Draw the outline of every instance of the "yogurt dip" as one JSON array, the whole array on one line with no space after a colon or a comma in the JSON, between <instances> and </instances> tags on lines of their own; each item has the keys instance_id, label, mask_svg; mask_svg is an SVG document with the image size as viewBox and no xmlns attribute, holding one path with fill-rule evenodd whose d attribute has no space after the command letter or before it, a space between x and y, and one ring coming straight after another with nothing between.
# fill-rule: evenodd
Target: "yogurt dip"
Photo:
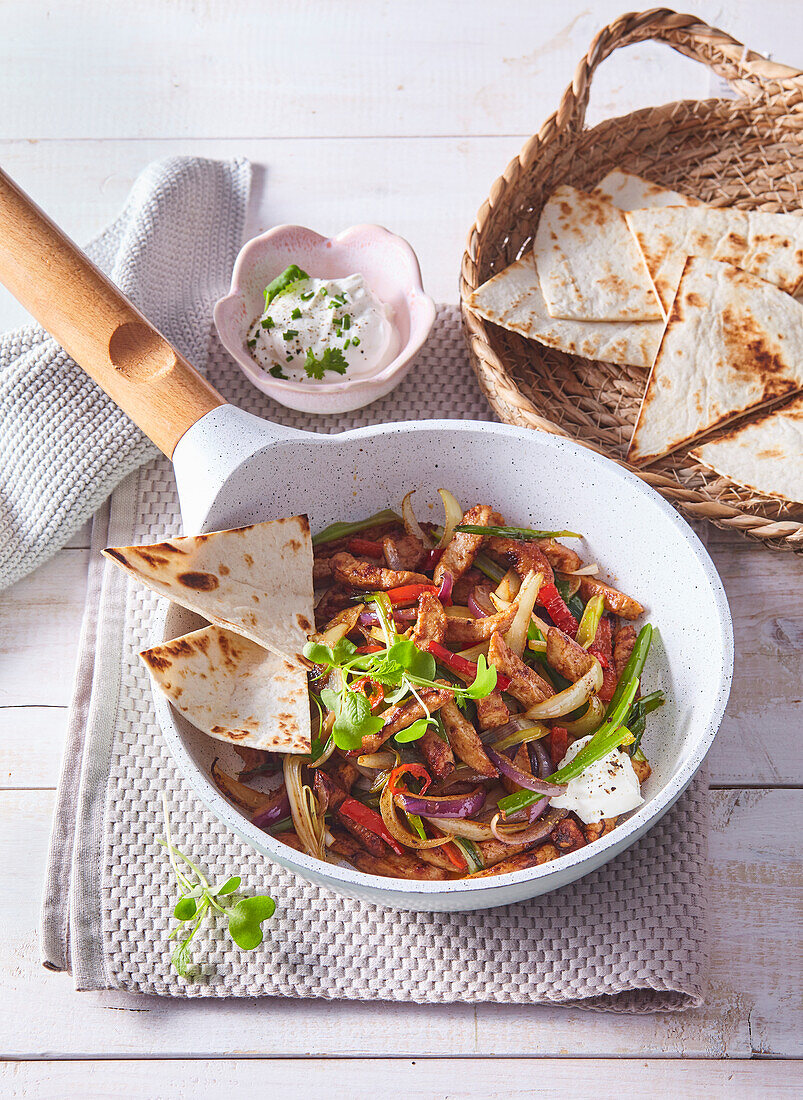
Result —
<instances>
[{"instance_id":1,"label":"yogurt dip","mask_svg":"<svg viewBox=\"0 0 803 1100\"><path fill-rule=\"evenodd\" d=\"M247 344L251 355L262 368L273 377L298 382L326 382L367 377L379 372L395 358L399 350L399 338L394 325L392 309L372 293L359 273L336 279L318 279L292 264L265 289L265 309L248 329Z\"/></svg>"},{"instance_id":2,"label":"yogurt dip","mask_svg":"<svg viewBox=\"0 0 803 1100\"><path fill-rule=\"evenodd\" d=\"M564 795L552 797L550 806L571 810L586 824L594 823L606 818L612 818L636 808L644 802L640 792L640 783L628 754L615 749L611 753L587 767L578 777L569 781ZM590 735L571 743L558 768L564 768L591 739Z\"/></svg>"}]
</instances>

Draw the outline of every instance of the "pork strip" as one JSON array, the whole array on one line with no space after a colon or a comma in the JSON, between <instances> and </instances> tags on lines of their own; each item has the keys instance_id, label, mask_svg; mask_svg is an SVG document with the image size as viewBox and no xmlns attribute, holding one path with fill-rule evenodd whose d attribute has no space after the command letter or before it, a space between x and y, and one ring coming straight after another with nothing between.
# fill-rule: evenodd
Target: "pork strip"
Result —
<instances>
[{"instance_id":1,"label":"pork strip","mask_svg":"<svg viewBox=\"0 0 803 1100\"><path fill-rule=\"evenodd\" d=\"M470 879L475 879L505 874L531 867L540 865L558 858L561 853L550 841L539 846L529 849L466 877Z\"/></svg>"},{"instance_id":2,"label":"pork strip","mask_svg":"<svg viewBox=\"0 0 803 1100\"><path fill-rule=\"evenodd\" d=\"M615 691L618 679L614 667L611 622L609 617L604 615L599 622L592 646L606 660L602 663L603 673L603 682L598 694L601 701L607 705L610 701Z\"/></svg>"},{"instance_id":3,"label":"pork strip","mask_svg":"<svg viewBox=\"0 0 803 1100\"><path fill-rule=\"evenodd\" d=\"M434 582L439 585L445 572L449 572L454 581L463 576L473 564L475 558L481 547L485 536L458 531L454 533L434 571ZM464 514L460 523L484 527L489 525L492 509L490 505L475 505Z\"/></svg>"},{"instance_id":4,"label":"pork strip","mask_svg":"<svg viewBox=\"0 0 803 1100\"><path fill-rule=\"evenodd\" d=\"M515 570L520 578L524 579L529 571L544 573L544 584L550 584L554 582L554 573L549 561L537 542L520 541L499 536L494 536L489 539L488 545L492 555L504 562Z\"/></svg>"},{"instance_id":5,"label":"pork strip","mask_svg":"<svg viewBox=\"0 0 803 1100\"><path fill-rule=\"evenodd\" d=\"M423 649L428 641L443 642L447 627L447 619L444 609L437 596L432 593L423 593L419 601L417 618L410 638L416 646Z\"/></svg>"},{"instance_id":6,"label":"pork strip","mask_svg":"<svg viewBox=\"0 0 803 1100\"><path fill-rule=\"evenodd\" d=\"M427 555L426 547L413 535L406 534L402 536L387 536L381 540L386 563L391 568L395 568L391 563L395 560L400 561L400 568L407 570L417 570L422 564Z\"/></svg>"},{"instance_id":7,"label":"pork strip","mask_svg":"<svg viewBox=\"0 0 803 1100\"><path fill-rule=\"evenodd\" d=\"M476 771L490 778L498 777L498 771L487 756L480 739L473 725L462 713L453 699L445 703L440 712L454 754L467 765Z\"/></svg>"},{"instance_id":8,"label":"pork strip","mask_svg":"<svg viewBox=\"0 0 803 1100\"><path fill-rule=\"evenodd\" d=\"M449 743L441 739L437 731L430 726L418 742L418 747L426 762L432 775L437 779L445 779L454 771L455 767L454 755Z\"/></svg>"},{"instance_id":9,"label":"pork strip","mask_svg":"<svg viewBox=\"0 0 803 1100\"><path fill-rule=\"evenodd\" d=\"M387 590L413 584L431 584L430 579L422 574L405 570L393 570L381 567L371 562L358 560L349 553L342 552L335 555L332 559L333 574L336 581L363 591Z\"/></svg>"},{"instance_id":10,"label":"pork strip","mask_svg":"<svg viewBox=\"0 0 803 1100\"><path fill-rule=\"evenodd\" d=\"M496 667L497 671L510 678L510 684L506 689L507 693L514 697L527 708L555 694L554 690L549 683L530 667L511 650L500 633L494 632L491 636L487 660Z\"/></svg>"},{"instance_id":11,"label":"pork strip","mask_svg":"<svg viewBox=\"0 0 803 1100\"><path fill-rule=\"evenodd\" d=\"M536 544L550 563L554 570L561 572L571 573L582 566L582 560L575 551L551 538L549 539L537 540Z\"/></svg>"},{"instance_id":12,"label":"pork strip","mask_svg":"<svg viewBox=\"0 0 803 1100\"><path fill-rule=\"evenodd\" d=\"M594 660L582 646L555 626L548 628L546 658L549 665L567 679L574 683L584 675L592 668Z\"/></svg>"},{"instance_id":13,"label":"pork strip","mask_svg":"<svg viewBox=\"0 0 803 1100\"><path fill-rule=\"evenodd\" d=\"M630 624L626 624L619 629L614 636L613 659L617 680L621 679L622 674L635 646L637 635L635 627Z\"/></svg>"},{"instance_id":14,"label":"pork strip","mask_svg":"<svg viewBox=\"0 0 803 1100\"><path fill-rule=\"evenodd\" d=\"M480 729L484 731L494 729L504 725L510 720L510 713L498 688L493 690L489 695L476 701L477 718Z\"/></svg>"},{"instance_id":15,"label":"pork strip","mask_svg":"<svg viewBox=\"0 0 803 1100\"><path fill-rule=\"evenodd\" d=\"M579 590L582 597L586 601L595 595L601 595L607 611L631 620L637 619L645 610L643 606L634 599L614 588L592 577L581 577Z\"/></svg>"},{"instance_id":16,"label":"pork strip","mask_svg":"<svg viewBox=\"0 0 803 1100\"><path fill-rule=\"evenodd\" d=\"M512 602L508 608L495 614L476 619L446 618L446 638L448 642L467 647L489 639L494 631L505 632L511 625L518 609L518 598Z\"/></svg>"},{"instance_id":17,"label":"pork strip","mask_svg":"<svg viewBox=\"0 0 803 1100\"><path fill-rule=\"evenodd\" d=\"M398 732L410 726L417 720L426 716L426 712L417 699L413 698L392 708L383 714L384 726L378 733L363 737L362 752L368 754L378 751L383 743ZM438 688L424 688L419 690L419 695L431 713L438 710L452 698L452 693Z\"/></svg>"},{"instance_id":18,"label":"pork strip","mask_svg":"<svg viewBox=\"0 0 803 1100\"><path fill-rule=\"evenodd\" d=\"M552 842L559 851L563 854L575 851L581 847L585 846L587 842L582 830L573 818L568 817L558 824L551 837Z\"/></svg>"}]
</instances>

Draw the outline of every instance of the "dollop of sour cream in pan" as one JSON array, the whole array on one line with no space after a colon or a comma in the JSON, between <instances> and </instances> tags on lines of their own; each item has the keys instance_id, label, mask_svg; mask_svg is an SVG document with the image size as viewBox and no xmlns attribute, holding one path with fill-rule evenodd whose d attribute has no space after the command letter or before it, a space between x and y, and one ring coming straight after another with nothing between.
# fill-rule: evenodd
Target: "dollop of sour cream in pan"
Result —
<instances>
[{"instance_id":1,"label":"dollop of sour cream in pan","mask_svg":"<svg viewBox=\"0 0 803 1100\"><path fill-rule=\"evenodd\" d=\"M379 372L395 358L399 348L399 338L393 323L393 310L372 293L359 273L336 279L321 279L303 275L270 298L270 286L266 292L266 309L253 323L248 333L248 347L256 362L274 377L303 382L336 382L344 379L364 377Z\"/></svg>"},{"instance_id":2,"label":"dollop of sour cream in pan","mask_svg":"<svg viewBox=\"0 0 803 1100\"><path fill-rule=\"evenodd\" d=\"M644 800L640 792L640 784L628 754L617 749L589 766L576 778L569 781L565 794L550 799L550 806L571 810L586 824L598 822L605 818L610 818L637 808ZM572 743L560 763L559 768L565 767L592 738L587 736Z\"/></svg>"}]
</instances>

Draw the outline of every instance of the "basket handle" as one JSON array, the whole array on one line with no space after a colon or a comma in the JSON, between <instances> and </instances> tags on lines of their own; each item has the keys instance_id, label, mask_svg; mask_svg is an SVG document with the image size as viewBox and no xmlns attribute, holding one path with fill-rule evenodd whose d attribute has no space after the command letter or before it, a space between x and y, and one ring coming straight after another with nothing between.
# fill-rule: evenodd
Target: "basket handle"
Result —
<instances>
[{"instance_id":1,"label":"basket handle","mask_svg":"<svg viewBox=\"0 0 803 1100\"><path fill-rule=\"evenodd\" d=\"M767 60L761 55L747 49L733 37L689 14L680 14L668 8L657 8L646 11L624 14L597 34L575 71L572 83L565 91L557 111L545 124L538 136L542 138L547 130L568 128L579 131L583 128L593 74L602 61L619 48L644 41L662 41L683 54L706 65L746 97L767 96L781 91L803 101L803 75L799 70Z\"/></svg>"}]
</instances>

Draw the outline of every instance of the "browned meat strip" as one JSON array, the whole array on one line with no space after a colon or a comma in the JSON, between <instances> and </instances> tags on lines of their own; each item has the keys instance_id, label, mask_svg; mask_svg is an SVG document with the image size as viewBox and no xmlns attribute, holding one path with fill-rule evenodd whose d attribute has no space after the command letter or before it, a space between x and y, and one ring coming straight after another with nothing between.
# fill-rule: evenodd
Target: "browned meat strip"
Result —
<instances>
[{"instance_id":1,"label":"browned meat strip","mask_svg":"<svg viewBox=\"0 0 803 1100\"><path fill-rule=\"evenodd\" d=\"M427 552L424 546L414 535L406 535L393 537L387 536L381 540L386 562L389 568L399 568L409 570L415 570L419 568L425 559ZM398 560L398 565L394 564Z\"/></svg>"},{"instance_id":2,"label":"browned meat strip","mask_svg":"<svg viewBox=\"0 0 803 1100\"><path fill-rule=\"evenodd\" d=\"M550 684L531 668L509 648L505 640L500 633L496 632L491 635L488 656L488 661L496 667L498 672L509 677L511 683L505 690L527 708L553 695L554 691Z\"/></svg>"},{"instance_id":3,"label":"browned meat strip","mask_svg":"<svg viewBox=\"0 0 803 1100\"><path fill-rule=\"evenodd\" d=\"M457 757L476 771L490 778L498 777L498 772L486 754L481 741L473 725L462 713L454 701L450 699L441 709L441 714L453 752Z\"/></svg>"},{"instance_id":4,"label":"browned meat strip","mask_svg":"<svg viewBox=\"0 0 803 1100\"><path fill-rule=\"evenodd\" d=\"M476 585L481 584L485 579L483 574L477 569L473 567L469 571L456 581L453 587L452 598L454 603L458 605L466 605L471 594ZM488 582L491 589L495 587Z\"/></svg>"},{"instance_id":5,"label":"browned meat strip","mask_svg":"<svg viewBox=\"0 0 803 1100\"><path fill-rule=\"evenodd\" d=\"M582 566L582 560L576 552L553 539L537 540L538 546L555 571L571 573Z\"/></svg>"},{"instance_id":6,"label":"browned meat strip","mask_svg":"<svg viewBox=\"0 0 803 1100\"><path fill-rule=\"evenodd\" d=\"M410 638L416 646L423 649L427 641L443 642L445 636L447 621L445 611L437 596L431 593L424 593L420 598L417 619Z\"/></svg>"},{"instance_id":7,"label":"browned meat strip","mask_svg":"<svg viewBox=\"0 0 803 1100\"><path fill-rule=\"evenodd\" d=\"M383 856L391 850L381 838L347 816L340 813L340 808L347 797L347 792L333 776L320 769L315 769L314 791L322 813L330 809L337 817L342 826L349 831L366 850L376 856ZM350 775L352 771L356 773L356 768L344 761L346 768L341 770L340 774L349 781L349 788L352 781Z\"/></svg>"},{"instance_id":8,"label":"browned meat strip","mask_svg":"<svg viewBox=\"0 0 803 1100\"><path fill-rule=\"evenodd\" d=\"M338 830L332 830L334 841L331 850L350 861L358 870L388 877L401 877L410 879L441 880L448 878L449 874L438 866L424 863L415 856L407 853L399 856L388 849L388 855L381 857L377 857L361 849L352 837Z\"/></svg>"},{"instance_id":9,"label":"browned meat strip","mask_svg":"<svg viewBox=\"0 0 803 1100\"><path fill-rule=\"evenodd\" d=\"M443 740L435 729L429 727L417 744L434 778L439 779L444 779L454 771L455 767L454 755L449 743Z\"/></svg>"},{"instance_id":10,"label":"browned meat strip","mask_svg":"<svg viewBox=\"0 0 803 1100\"><path fill-rule=\"evenodd\" d=\"M531 542L517 541L512 539L495 536L489 539L489 548L494 556L498 557L512 567L522 580L531 571L543 573L545 584L554 583L554 575L551 565L537 542Z\"/></svg>"},{"instance_id":11,"label":"browned meat strip","mask_svg":"<svg viewBox=\"0 0 803 1100\"><path fill-rule=\"evenodd\" d=\"M584 825L583 830L587 843L591 843L612 831L617 823L618 817L602 819L601 821Z\"/></svg>"},{"instance_id":12,"label":"browned meat strip","mask_svg":"<svg viewBox=\"0 0 803 1100\"><path fill-rule=\"evenodd\" d=\"M552 843L563 853L572 852L586 845L587 841L580 827L573 818L568 817L558 824L551 837Z\"/></svg>"},{"instance_id":13,"label":"browned meat strip","mask_svg":"<svg viewBox=\"0 0 803 1100\"><path fill-rule=\"evenodd\" d=\"M285 844L298 851L304 851L303 845L300 839L294 831L290 830L288 831L277 834L275 838Z\"/></svg>"},{"instance_id":14,"label":"browned meat strip","mask_svg":"<svg viewBox=\"0 0 803 1100\"><path fill-rule=\"evenodd\" d=\"M336 751L330 759L326 766L327 770L344 791L348 794L360 773L352 762L341 757Z\"/></svg>"},{"instance_id":15,"label":"browned meat strip","mask_svg":"<svg viewBox=\"0 0 803 1100\"><path fill-rule=\"evenodd\" d=\"M320 631L331 621L334 616L349 606L351 599L351 594L339 585L335 584L327 590L315 608L315 620L316 630Z\"/></svg>"},{"instance_id":16,"label":"browned meat strip","mask_svg":"<svg viewBox=\"0 0 803 1100\"><path fill-rule=\"evenodd\" d=\"M327 583L332 580L333 575L332 564L332 560L328 558L324 559L315 559L313 563L313 582L315 587L322 587Z\"/></svg>"},{"instance_id":17,"label":"browned meat strip","mask_svg":"<svg viewBox=\"0 0 803 1100\"><path fill-rule=\"evenodd\" d=\"M642 761L634 759L631 760L635 772L639 780L639 784L643 784L648 779L651 773L651 766L646 760Z\"/></svg>"},{"instance_id":18,"label":"browned meat strip","mask_svg":"<svg viewBox=\"0 0 803 1100\"><path fill-rule=\"evenodd\" d=\"M628 624L623 626L616 632L614 641L613 658L617 681L621 678L622 674L635 646L637 632L634 626Z\"/></svg>"},{"instance_id":19,"label":"browned meat strip","mask_svg":"<svg viewBox=\"0 0 803 1100\"><path fill-rule=\"evenodd\" d=\"M444 573L448 572L455 581L468 571L481 547L485 536L455 531L434 571L434 581L439 585ZM475 505L464 514L461 521L463 525L488 526L492 510L490 505Z\"/></svg>"},{"instance_id":20,"label":"browned meat strip","mask_svg":"<svg viewBox=\"0 0 803 1100\"><path fill-rule=\"evenodd\" d=\"M592 577L581 577L579 592L585 601L595 595L602 595L606 611L632 620L638 618L645 610L643 606L634 599L612 587Z\"/></svg>"},{"instance_id":21,"label":"browned meat strip","mask_svg":"<svg viewBox=\"0 0 803 1100\"><path fill-rule=\"evenodd\" d=\"M392 736L413 724L413 722L425 716L425 711L417 699L413 698L392 708L383 715L384 721L383 727L378 733L363 737L362 750L365 754L376 752L382 744ZM427 688L419 690L419 695L431 713L437 711L452 697L452 693L441 689Z\"/></svg>"},{"instance_id":22,"label":"browned meat strip","mask_svg":"<svg viewBox=\"0 0 803 1100\"><path fill-rule=\"evenodd\" d=\"M444 880L450 878L450 874L439 866L426 863L411 853L406 852L401 856L391 852L386 861L395 869L395 873L398 877L423 880Z\"/></svg>"},{"instance_id":23,"label":"browned meat strip","mask_svg":"<svg viewBox=\"0 0 803 1100\"><path fill-rule=\"evenodd\" d=\"M490 695L476 701L477 718L480 729L484 731L494 729L506 724L509 720L510 714L499 690L495 689Z\"/></svg>"},{"instance_id":24,"label":"browned meat strip","mask_svg":"<svg viewBox=\"0 0 803 1100\"><path fill-rule=\"evenodd\" d=\"M422 574L404 570L392 570L380 567L370 562L360 561L348 553L342 552L335 555L332 559L333 573L336 580L357 589L367 591L386 590L412 584L431 584L429 578Z\"/></svg>"},{"instance_id":25,"label":"browned meat strip","mask_svg":"<svg viewBox=\"0 0 803 1100\"><path fill-rule=\"evenodd\" d=\"M477 846L487 868L519 853L530 849L544 842L541 840L535 840L527 844L517 845L507 845L495 839L479 842ZM556 825L567 816L568 811L549 808L542 820L545 824L548 820Z\"/></svg>"},{"instance_id":26,"label":"browned meat strip","mask_svg":"<svg viewBox=\"0 0 803 1100\"><path fill-rule=\"evenodd\" d=\"M550 627L547 632L547 643L546 656L548 664L563 676L574 683L589 671L593 665L593 659L582 646L556 627Z\"/></svg>"},{"instance_id":27,"label":"browned meat strip","mask_svg":"<svg viewBox=\"0 0 803 1100\"><path fill-rule=\"evenodd\" d=\"M505 874L531 867L541 865L557 858L561 854L552 843L549 842L522 852L466 877L472 879Z\"/></svg>"},{"instance_id":28,"label":"browned meat strip","mask_svg":"<svg viewBox=\"0 0 803 1100\"><path fill-rule=\"evenodd\" d=\"M518 609L518 600L514 600L508 608L495 614L476 619L446 618L446 637L449 642L467 647L489 639L495 631L505 632L510 626Z\"/></svg>"},{"instance_id":29,"label":"browned meat strip","mask_svg":"<svg viewBox=\"0 0 803 1100\"><path fill-rule=\"evenodd\" d=\"M314 772L313 788L321 813L325 813L328 810L336 811L347 797L347 793L341 787L334 778L320 768Z\"/></svg>"}]
</instances>

